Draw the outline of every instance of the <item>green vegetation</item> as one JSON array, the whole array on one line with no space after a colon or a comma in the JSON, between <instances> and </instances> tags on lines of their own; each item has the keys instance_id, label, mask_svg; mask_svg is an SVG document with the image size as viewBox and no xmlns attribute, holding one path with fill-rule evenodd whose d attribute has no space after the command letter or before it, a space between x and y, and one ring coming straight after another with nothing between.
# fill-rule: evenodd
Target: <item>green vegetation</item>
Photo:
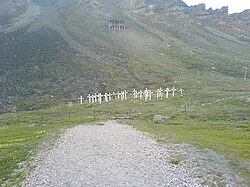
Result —
<instances>
[{"instance_id":1,"label":"green vegetation","mask_svg":"<svg viewBox=\"0 0 250 187\"><path fill-rule=\"evenodd\" d=\"M161 140L165 138L170 139L174 141L187 142L195 145L199 148L209 148L226 156L231 162L232 166L237 171L247 178L249 178L249 168L243 163L249 163L250 153L250 147L249 143L250 137L250 128L248 92L241 92L236 94L233 92L199 92L195 95L191 94L187 94L182 98L178 97L161 100L156 100L153 94L154 100L146 103L140 100L136 101L129 96L128 100L123 102L116 100L107 103L90 105L86 103L82 105L74 102L70 104L71 102L34 111L23 111L16 113L5 114L0 116L0 144L1 166L0 173L1 179L0 183L3 184L6 180L10 181L9 184L20 182L23 178L24 171L20 170L16 171L20 163L24 163L30 159L35 153L41 142L47 141L49 133L59 134L60 130L79 124L85 124L92 121L98 121L98 125L102 125L101 121L112 119L116 119L126 124L132 125L136 128L142 131L151 133L154 138ZM154 123L153 120L155 114L164 115L170 115L174 117L164 123ZM191 102L191 111L185 113L185 106L187 102ZM181 160L173 158L170 162L177 165ZM48 103L48 101L43 102Z\"/></svg>"},{"instance_id":2,"label":"green vegetation","mask_svg":"<svg viewBox=\"0 0 250 187\"><path fill-rule=\"evenodd\" d=\"M171 162L170 163L177 165L182 161L178 159L173 159L169 161Z\"/></svg>"},{"instance_id":3,"label":"green vegetation","mask_svg":"<svg viewBox=\"0 0 250 187\"><path fill-rule=\"evenodd\" d=\"M211 149L225 156L230 162L232 169L243 175L247 181L250 176L249 166L250 156L250 132L250 117L248 94L250 92L237 92L237 93L229 91L225 92L221 91L215 92L200 92L195 95L187 95L182 98L169 98L168 100L160 101L155 101L149 102L129 100L121 104L122 103L114 101L111 103L106 103L96 108L97 118L102 120L109 119L116 119L122 122L133 126L141 131L150 133L155 138L161 141L165 139L174 141L191 143L201 149ZM175 116L164 123L153 123L153 117L157 114L167 116ZM185 108L186 102L191 100L192 110L189 112L185 112ZM177 163L176 159L173 158L173 163Z\"/></svg>"},{"instance_id":4,"label":"green vegetation","mask_svg":"<svg viewBox=\"0 0 250 187\"><path fill-rule=\"evenodd\" d=\"M150 111L151 115L144 111L141 116L131 117L133 119L123 119L122 122L129 124L142 131L152 134L154 138L161 140L165 138L169 141L169 138L174 141L183 142L187 142L197 146L199 148L204 149L208 148L214 150L219 153L224 155L230 162L234 170L242 174L249 183L250 171L249 172L250 150L250 135L249 104L246 100L247 95L243 96L245 94L239 94L238 98L231 97L231 95L226 97L226 94L222 93L218 94L206 94L204 93L196 97L196 101L194 102L192 111L185 113L184 105L184 101L179 100L175 101L176 105L170 101L161 106L161 104L153 105L147 108ZM170 114L176 117L164 123L156 123L152 122L152 116L158 113L165 116ZM166 108L162 108L165 104Z\"/></svg>"},{"instance_id":5,"label":"green vegetation","mask_svg":"<svg viewBox=\"0 0 250 187\"><path fill-rule=\"evenodd\" d=\"M31 112L21 112L17 113L5 114L0 116L0 185L3 185L6 181L9 187L23 180L25 173L31 168L25 168L25 163L27 167L27 161L36 153L37 149L41 144L43 142L52 141L59 136L56 136L61 133L63 129L70 127L77 124L87 123L93 121L93 117L87 111L83 110L79 110L79 107L72 108L69 106L62 105L54 108L44 109Z\"/></svg>"}]
</instances>

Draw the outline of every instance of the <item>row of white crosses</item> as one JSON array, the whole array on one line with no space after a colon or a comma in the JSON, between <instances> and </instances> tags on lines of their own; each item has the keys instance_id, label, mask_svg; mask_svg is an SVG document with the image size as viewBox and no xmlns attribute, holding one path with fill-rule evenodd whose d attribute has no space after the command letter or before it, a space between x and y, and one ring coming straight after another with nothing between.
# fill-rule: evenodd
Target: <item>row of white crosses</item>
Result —
<instances>
[{"instance_id":1,"label":"row of white crosses","mask_svg":"<svg viewBox=\"0 0 250 187\"><path fill-rule=\"evenodd\" d=\"M116 93L118 100L121 100L122 101L127 99L127 94L129 93L125 90L126 91L122 91L120 92L118 91L117 95Z\"/></svg>"},{"instance_id":2,"label":"row of white crosses","mask_svg":"<svg viewBox=\"0 0 250 187\"><path fill-rule=\"evenodd\" d=\"M92 103L92 104L100 102L99 103L101 104L103 100L106 102L107 102L111 101L113 97L117 96L118 100L121 100L122 101L127 99L127 94L129 93L125 90L126 91L118 91L116 94L115 92L111 93L104 93L106 94L98 93L97 95L97 93L90 95L90 93L87 97L89 105L90 104ZM80 98L80 103L82 104L84 99L81 95Z\"/></svg>"},{"instance_id":3,"label":"row of white crosses","mask_svg":"<svg viewBox=\"0 0 250 187\"><path fill-rule=\"evenodd\" d=\"M153 93L150 89L149 91L146 87L145 91L140 90L140 91L135 90L135 88L132 92L135 100L136 99L137 99L139 95L139 99L143 99L143 94L144 96L145 101L149 101L147 100L151 101L152 99L152 93Z\"/></svg>"},{"instance_id":4,"label":"row of white crosses","mask_svg":"<svg viewBox=\"0 0 250 187\"><path fill-rule=\"evenodd\" d=\"M125 90L126 91L118 91L116 94L115 92L111 93L104 93L106 94L97 93L90 95L90 93L87 97L89 105L90 104L98 103L99 101L100 105L104 99L105 102L108 102L112 100L116 95L117 97L117 99L122 101L127 99L127 94L129 93ZM132 91L134 99L138 99L142 100L144 95L144 100L147 101L151 101L153 92L150 90L146 88L144 91L140 90L138 91L135 89ZM169 98L169 93L172 92L172 97L175 97L175 93L177 90L174 86L172 89L168 88L167 87L164 91L160 86L160 88L156 90L156 98L159 99L163 99L164 93L165 91L165 97L168 98ZM182 89L179 90L181 96L182 98L184 90ZM83 101L84 99L81 95L80 97L80 103L83 104Z\"/></svg>"},{"instance_id":5,"label":"row of white crosses","mask_svg":"<svg viewBox=\"0 0 250 187\"><path fill-rule=\"evenodd\" d=\"M149 90L146 88L144 92L142 90L138 91L134 89L132 92L135 100L136 99L138 98L138 95L141 100L143 97L143 93L144 95L144 97L145 101L152 100L152 93L154 93L150 90ZM172 92L172 97L175 97L175 93L177 90L174 86L172 89L168 88L167 88L164 90L160 87L160 88L156 90L156 98L159 99L163 99L164 92L165 92L166 98L169 98L169 92ZM182 89L179 90L181 97L183 97L183 94L184 90Z\"/></svg>"},{"instance_id":6,"label":"row of white crosses","mask_svg":"<svg viewBox=\"0 0 250 187\"><path fill-rule=\"evenodd\" d=\"M164 91L167 99L169 96L169 92L172 92L172 97L175 97L175 93L177 90L174 86L172 89L168 88L167 88L164 90L163 90L160 88L156 91L157 93L157 100L158 98L162 99L163 97L163 91ZM183 97L183 93L184 91L185 90L181 89L178 91L180 92L180 96Z\"/></svg>"}]
</instances>

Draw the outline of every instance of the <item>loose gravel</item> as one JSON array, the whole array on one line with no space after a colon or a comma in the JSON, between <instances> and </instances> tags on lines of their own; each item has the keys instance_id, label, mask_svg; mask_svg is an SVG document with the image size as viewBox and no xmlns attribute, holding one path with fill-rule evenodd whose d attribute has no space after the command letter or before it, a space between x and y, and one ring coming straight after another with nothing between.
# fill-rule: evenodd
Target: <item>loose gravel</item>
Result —
<instances>
[{"instance_id":1,"label":"loose gravel","mask_svg":"<svg viewBox=\"0 0 250 187\"><path fill-rule=\"evenodd\" d=\"M67 130L58 140L54 147L37 157L36 167L28 177L22 186L43 187L43 186L50 187L63 186L67 187L94 186L132 186L136 187L147 186L153 187L158 186L174 187L178 186L182 187L187 186L243 186L241 179L231 171L225 158L211 151L200 151L188 144L179 144L171 142L167 143L159 143L153 139L147 134L141 132L129 126L120 124L115 121L108 121L100 125L80 125Z\"/></svg>"}]
</instances>

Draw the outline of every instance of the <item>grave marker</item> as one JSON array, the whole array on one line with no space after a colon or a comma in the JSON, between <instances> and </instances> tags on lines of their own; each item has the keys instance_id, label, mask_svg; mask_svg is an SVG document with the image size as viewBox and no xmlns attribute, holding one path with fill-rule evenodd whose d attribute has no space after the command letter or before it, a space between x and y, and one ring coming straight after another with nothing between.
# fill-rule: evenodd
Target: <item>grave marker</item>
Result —
<instances>
[{"instance_id":1,"label":"grave marker","mask_svg":"<svg viewBox=\"0 0 250 187\"><path fill-rule=\"evenodd\" d=\"M88 96L87 96L89 104L91 103L92 97L89 93Z\"/></svg>"},{"instance_id":2,"label":"grave marker","mask_svg":"<svg viewBox=\"0 0 250 187\"><path fill-rule=\"evenodd\" d=\"M158 100L159 96L159 89L157 89L156 92L156 97Z\"/></svg>"},{"instance_id":3,"label":"grave marker","mask_svg":"<svg viewBox=\"0 0 250 187\"><path fill-rule=\"evenodd\" d=\"M169 96L170 89L168 88L167 87L165 91L166 93L166 98L170 97Z\"/></svg>"},{"instance_id":4,"label":"grave marker","mask_svg":"<svg viewBox=\"0 0 250 187\"><path fill-rule=\"evenodd\" d=\"M117 95L118 99L119 101L120 99L121 93L118 91Z\"/></svg>"},{"instance_id":5,"label":"grave marker","mask_svg":"<svg viewBox=\"0 0 250 187\"><path fill-rule=\"evenodd\" d=\"M116 93L114 92L110 95L112 95L113 99L115 99Z\"/></svg>"},{"instance_id":6,"label":"grave marker","mask_svg":"<svg viewBox=\"0 0 250 187\"><path fill-rule=\"evenodd\" d=\"M157 89L156 93L157 95L156 96L158 100L159 98L162 99L163 95L162 91L163 93L163 91L161 87L158 89Z\"/></svg>"},{"instance_id":7,"label":"grave marker","mask_svg":"<svg viewBox=\"0 0 250 187\"><path fill-rule=\"evenodd\" d=\"M102 98L103 96L100 92L97 97L98 97L98 100L101 105L102 102Z\"/></svg>"},{"instance_id":8,"label":"grave marker","mask_svg":"<svg viewBox=\"0 0 250 187\"><path fill-rule=\"evenodd\" d=\"M97 101L97 94L95 93L93 97L94 99L94 103L98 102Z\"/></svg>"},{"instance_id":9,"label":"grave marker","mask_svg":"<svg viewBox=\"0 0 250 187\"><path fill-rule=\"evenodd\" d=\"M135 89L132 91L134 98L135 99L137 99L137 91Z\"/></svg>"},{"instance_id":10,"label":"grave marker","mask_svg":"<svg viewBox=\"0 0 250 187\"><path fill-rule=\"evenodd\" d=\"M91 97L91 102L92 104L95 103L95 99L93 93Z\"/></svg>"},{"instance_id":11,"label":"grave marker","mask_svg":"<svg viewBox=\"0 0 250 187\"><path fill-rule=\"evenodd\" d=\"M180 96L183 97L183 94L184 90L182 89L178 90L180 91Z\"/></svg>"},{"instance_id":12,"label":"grave marker","mask_svg":"<svg viewBox=\"0 0 250 187\"><path fill-rule=\"evenodd\" d=\"M152 93L154 93L150 90L148 91L149 95L149 101L153 100L152 99Z\"/></svg>"},{"instance_id":13,"label":"grave marker","mask_svg":"<svg viewBox=\"0 0 250 187\"><path fill-rule=\"evenodd\" d=\"M143 93L141 89L138 93L139 95L140 100L142 100Z\"/></svg>"},{"instance_id":14,"label":"grave marker","mask_svg":"<svg viewBox=\"0 0 250 187\"><path fill-rule=\"evenodd\" d=\"M84 99L81 95L79 99L80 99L80 103L82 106L83 102Z\"/></svg>"},{"instance_id":15,"label":"grave marker","mask_svg":"<svg viewBox=\"0 0 250 187\"><path fill-rule=\"evenodd\" d=\"M121 91L121 101L123 101L125 97L125 95L124 91Z\"/></svg>"},{"instance_id":16,"label":"grave marker","mask_svg":"<svg viewBox=\"0 0 250 187\"><path fill-rule=\"evenodd\" d=\"M108 99L110 102L112 98L112 94L110 92L108 95Z\"/></svg>"},{"instance_id":17,"label":"grave marker","mask_svg":"<svg viewBox=\"0 0 250 187\"><path fill-rule=\"evenodd\" d=\"M105 92L104 97L105 102L108 102L108 94L106 93Z\"/></svg>"},{"instance_id":18,"label":"grave marker","mask_svg":"<svg viewBox=\"0 0 250 187\"><path fill-rule=\"evenodd\" d=\"M171 90L172 92L172 97L176 96L175 95L175 92L176 90L174 86Z\"/></svg>"},{"instance_id":19,"label":"grave marker","mask_svg":"<svg viewBox=\"0 0 250 187\"><path fill-rule=\"evenodd\" d=\"M145 103L148 99L149 97L149 92L147 88L146 88L144 92L145 99Z\"/></svg>"},{"instance_id":20,"label":"grave marker","mask_svg":"<svg viewBox=\"0 0 250 187\"><path fill-rule=\"evenodd\" d=\"M126 100L127 99L127 95L128 93L125 89L124 94L124 99Z\"/></svg>"}]
</instances>

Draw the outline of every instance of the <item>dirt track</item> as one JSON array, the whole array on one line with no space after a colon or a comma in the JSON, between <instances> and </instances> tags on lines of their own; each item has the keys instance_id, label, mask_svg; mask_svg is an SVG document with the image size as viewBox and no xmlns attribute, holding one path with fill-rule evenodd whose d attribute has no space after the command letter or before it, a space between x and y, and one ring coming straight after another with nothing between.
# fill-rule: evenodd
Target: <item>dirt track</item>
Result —
<instances>
[{"instance_id":1,"label":"dirt track","mask_svg":"<svg viewBox=\"0 0 250 187\"><path fill-rule=\"evenodd\" d=\"M214 153L206 153L198 152L195 148L185 144L166 144L161 145L147 135L136 130L132 127L120 124L114 121L109 121L101 125L80 125L66 131L64 135L59 139L54 148L43 154L38 160L36 169L31 174L25 182L23 186L75 186L165 186L202 186L202 184L220 186L234 186L240 184L234 176L232 176L223 157ZM173 163L173 159L179 159L180 163ZM210 159L214 159L214 162L205 164ZM215 173L221 172L219 176Z\"/></svg>"}]
</instances>

